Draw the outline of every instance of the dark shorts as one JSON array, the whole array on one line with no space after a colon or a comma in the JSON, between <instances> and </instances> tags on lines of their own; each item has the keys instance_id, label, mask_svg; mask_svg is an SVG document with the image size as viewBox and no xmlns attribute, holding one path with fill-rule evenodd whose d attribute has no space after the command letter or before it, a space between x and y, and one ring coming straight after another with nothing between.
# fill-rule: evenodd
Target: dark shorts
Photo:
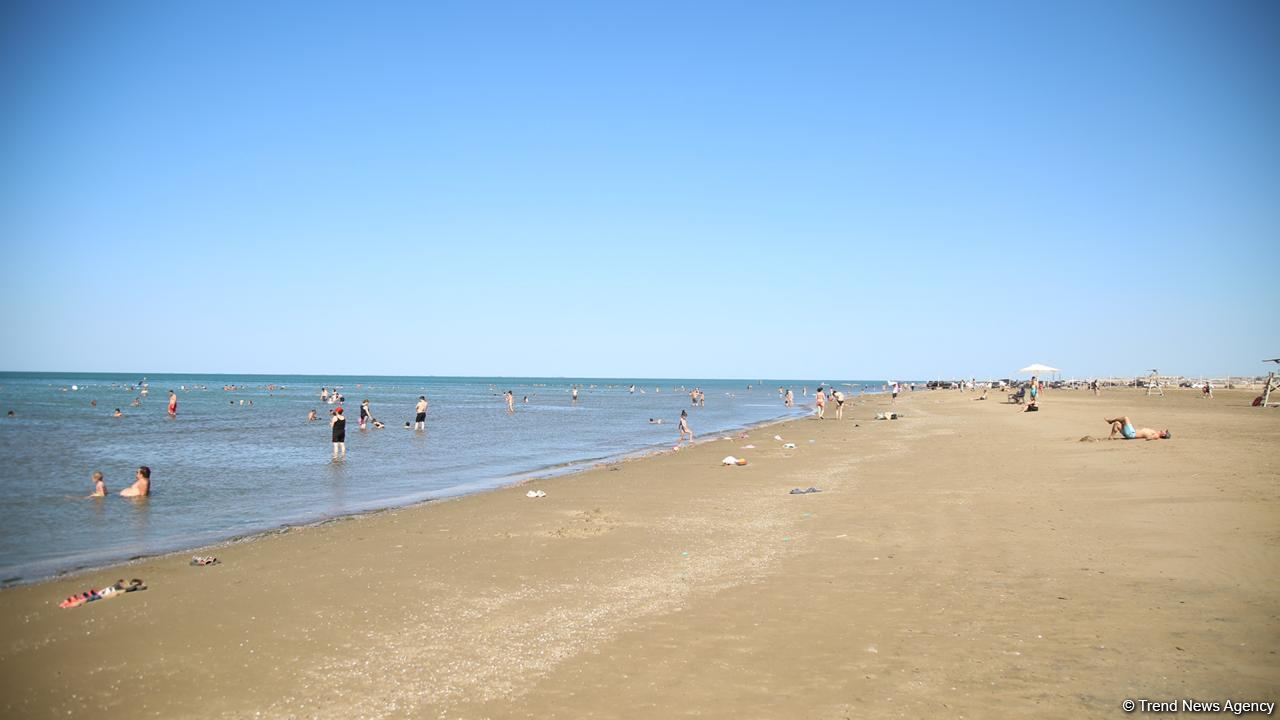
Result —
<instances>
[{"instance_id":1,"label":"dark shorts","mask_svg":"<svg viewBox=\"0 0 1280 720\"><path fill-rule=\"evenodd\" d=\"M425 412L416 413L415 422L421 423L425 422L426 416Z\"/></svg>"},{"instance_id":2,"label":"dark shorts","mask_svg":"<svg viewBox=\"0 0 1280 720\"><path fill-rule=\"evenodd\" d=\"M341 433L342 434L334 433L332 441L334 443L345 443L345 432Z\"/></svg>"}]
</instances>

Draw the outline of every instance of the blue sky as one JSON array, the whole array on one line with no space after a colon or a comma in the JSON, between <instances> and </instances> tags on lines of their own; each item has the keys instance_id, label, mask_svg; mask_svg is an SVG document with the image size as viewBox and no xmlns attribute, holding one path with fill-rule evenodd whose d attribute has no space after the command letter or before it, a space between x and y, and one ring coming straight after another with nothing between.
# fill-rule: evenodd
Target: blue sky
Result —
<instances>
[{"instance_id":1,"label":"blue sky","mask_svg":"<svg viewBox=\"0 0 1280 720\"><path fill-rule=\"evenodd\" d=\"M1047 362L1075 375L1139 373L1150 366L1189 374L1262 373L1261 359L1280 355L1278 276L1263 261L1280 248L1280 8L1274 2L1162 2L980 3L332 3L12 2L0 14L0 240L4 257L0 369L304 373L851 378L1006 375L1029 362Z\"/></svg>"}]
</instances>

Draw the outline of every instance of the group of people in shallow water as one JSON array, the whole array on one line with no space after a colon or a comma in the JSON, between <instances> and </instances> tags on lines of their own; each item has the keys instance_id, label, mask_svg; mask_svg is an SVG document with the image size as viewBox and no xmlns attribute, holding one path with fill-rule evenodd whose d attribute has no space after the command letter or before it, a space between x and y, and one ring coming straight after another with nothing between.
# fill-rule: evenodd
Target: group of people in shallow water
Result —
<instances>
[{"instance_id":1,"label":"group of people in shallow water","mask_svg":"<svg viewBox=\"0 0 1280 720\"><path fill-rule=\"evenodd\" d=\"M135 472L135 479L134 483L123 489L118 494L119 496L132 498L149 496L151 488L151 469L147 466L140 466ZM105 498L108 493L104 474L100 471L93 471L92 478L94 489L88 498Z\"/></svg>"}]
</instances>

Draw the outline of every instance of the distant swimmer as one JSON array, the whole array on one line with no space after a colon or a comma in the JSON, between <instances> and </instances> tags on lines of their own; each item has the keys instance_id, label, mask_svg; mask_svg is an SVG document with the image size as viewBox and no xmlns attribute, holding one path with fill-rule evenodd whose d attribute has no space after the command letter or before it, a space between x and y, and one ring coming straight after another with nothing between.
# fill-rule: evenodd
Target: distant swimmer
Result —
<instances>
[{"instance_id":1,"label":"distant swimmer","mask_svg":"<svg viewBox=\"0 0 1280 720\"><path fill-rule=\"evenodd\" d=\"M105 497L107 493L107 489L103 473L100 471L93 471L92 476L94 487L93 493L87 497L91 498L96 498Z\"/></svg>"},{"instance_id":2,"label":"distant swimmer","mask_svg":"<svg viewBox=\"0 0 1280 720\"><path fill-rule=\"evenodd\" d=\"M92 400L91 399L90 406L92 407L96 407L97 405L96 399Z\"/></svg>"},{"instance_id":3,"label":"distant swimmer","mask_svg":"<svg viewBox=\"0 0 1280 720\"><path fill-rule=\"evenodd\" d=\"M15 411L14 410L10 410L6 413L6 417L16 417Z\"/></svg>"},{"instance_id":4,"label":"distant swimmer","mask_svg":"<svg viewBox=\"0 0 1280 720\"><path fill-rule=\"evenodd\" d=\"M339 405L333 412L331 419L332 438L333 450L333 458L338 460L339 456L345 459L345 443L346 419L343 413L343 408Z\"/></svg>"},{"instance_id":5,"label":"distant swimmer","mask_svg":"<svg viewBox=\"0 0 1280 720\"><path fill-rule=\"evenodd\" d=\"M178 399L176 393L172 390L169 391L168 415L171 417L176 417L178 404Z\"/></svg>"},{"instance_id":6,"label":"distant swimmer","mask_svg":"<svg viewBox=\"0 0 1280 720\"><path fill-rule=\"evenodd\" d=\"M130 406L133 407L137 407L141 405L141 402L139 398L136 398L131 401Z\"/></svg>"},{"instance_id":7,"label":"distant swimmer","mask_svg":"<svg viewBox=\"0 0 1280 720\"><path fill-rule=\"evenodd\" d=\"M822 386L819 386L815 394L815 409L817 418L821 420L825 418L826 395Z\"/></svg>"},{"instance_id":8,"label":"distant swimmer","mask_svg":"<svg viewBox=\"0 0 1280 720\"><path fill-rule=\"evenodd\" d=\"M529 396L525 395L524 397L523 395L523 404L528 404L529 402Z\"/></svg>"},{"instance_id":9,"label":"distant swimmer","mask_svg":"<svg viewBox=\"0 0 1280 720\"><path fill-rule=\"evenodd\" d=\"M374 419L372 424L375 429L384 429L385 425L381 421Z\"/></svg>"},{"instance_id":10,"label":"distant swimmer","mask_svg":"<svg viewBox=\"0 0 1280 720\"><path fill-rule=\"evenodd\" d=\"M694 439L694 435L688 424L687 415L687 411L682 410L679 422L680 441L683 442L687 434L688 438L688 441L692 443Z\"/></svg>"},{"instance_id":11,"label":"distant swimmer","mask_svg":"<svg viewBox=\"0 0 1280 720\"><path fill-rule=\"evenodd\" d=\"M1171 439L1171 432L1167 429L1158 431L1151 428L1145 428L1135 429L1127 415L1112 419L1103 418L1111 427L1111 433L1108 439L1116 439L1117 433L1125 440L1142 439L1148 441L1162 439Z\"/></svg>"},{"instance_id":12,"label":"distant swimmer","mask_svg":"<svg viewBox=\"0 0 1280 720\"><path fill-rule=\"evenodd\" d=\"M429 404L424 395L419 398L415 407L415 414L414 429L419 430L425 430L425 422Z\"/></svg>"},{"instance_id":13,"label":"distant swimmer","mask_svg":"<svg viewBox=\"0 0 1280 720\"><path fill-rule=\"evenodd\" d=\"M123 417L123 414L119 408L116 408L113 413L112 417L117 418Z\"/></svg>"},{"instance_id":14,"label":"distant swimmer","mask_svg":"<svg viewBox=\"0 0 1280 720\"><path fill-rule=\"evenodd\" d=\"M665 420L661 419L649 418L648 423L651 424L663 424Z\"/></svg>"},{"instance_id":15,"label":"distant swimmer","mask_svg":"<svg viewBox=\"0 0 1280 720\"><path fill-rule=\"evenodd\" d=\"M507 408L508 414L514 413L514 396L513 391L509 390L505 393L505 397Z\"/></svg>"},{"instance_id":16,"label":"distant swimmer","mask_svg":"<svg viewBox=\"0 0 1280 720\"><path fill-rule=\"evenodd\" d=\"M636 387L633 383L629 388L629 392L630 394L634 394L636 390Z\"/></svg>"},{"instance_id":17,"label":"distant swimmer","mask_svg":"<svg viewBox=\"0 0 1280 720\"><path fill-rule=\"evenodd\" d=\"M317 410L311 409L307 417L307 421L310 422L318 420Z\"/></svg>"},{"instance_id":18,"label":"distant swimmer","mask_svg":"<svg viewBox=\"0 0 1280 720\"><path fill-rule=\"evenodd\" d=\"M119 494L123 497L146 497L150 495L150 485L151 469L147 466L140 466L135 474L135 482L130 486L122 490Z\"/></svg>"}]
</instances>

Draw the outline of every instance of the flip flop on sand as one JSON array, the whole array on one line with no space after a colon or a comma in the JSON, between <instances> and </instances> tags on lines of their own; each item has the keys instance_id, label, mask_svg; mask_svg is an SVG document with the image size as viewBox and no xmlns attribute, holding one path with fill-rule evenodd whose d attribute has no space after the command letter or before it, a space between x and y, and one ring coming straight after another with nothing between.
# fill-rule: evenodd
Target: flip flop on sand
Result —
<instances>
[{"instance_id":1,"label":"flip flop on sand","mask_svg":"<svg viewBox=\"0 0 1280 720\"><path fill-rule=\"evenodd\" d=\"M221 562L215 556L193 556L190 562L190 565L195 566L204 566L218 564Z\"/></svg>"}]
</instances>

